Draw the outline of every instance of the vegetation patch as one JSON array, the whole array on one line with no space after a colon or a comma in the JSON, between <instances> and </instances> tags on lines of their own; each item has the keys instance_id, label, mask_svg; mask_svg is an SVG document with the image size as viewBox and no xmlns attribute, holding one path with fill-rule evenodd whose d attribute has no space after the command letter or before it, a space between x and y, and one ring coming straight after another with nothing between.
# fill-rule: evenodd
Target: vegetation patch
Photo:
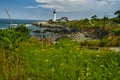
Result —
<instances>
[{"instance_id":1,"label":"vegetation patch","mask_svg":"<svg viewBox=\"0 0 120 80\"><path fill-rule=\"evenodd\" d=\"M108 24L112 21L118 20L120 18L118 17L113 19L109 19L106 17L102 18L104 19L99 19L95 16L94 15L92 21L94 24L94 26L90 24L88 19L73 21L67 21L67 26L71 28L77 28L81 30L82 31L87 30L85 31L90 30L91 35L96 33L97 31L100 36L99 39L94 39L77 42L72 40L72 39L65 38L61 39L54 44L48 39L41 40L37 38L30 38L29 33L29 29L24 25L20 25L15 28L12 28L4 30L0 30L0 80L120 80L120 53L107 49L90 49L89 45L90 46L94 47L94 48L103 46L104 47L112 47L116 46L119 47L120 45L120 41L119 32L120 34L119 26L116 24ZM58 21L57 25L58 24L64 25L64 23L59 23ZM115 23L119 23L119 20L118 22ZM103 33L106 32L108 33Z\"/></svg>"}]
</instances>

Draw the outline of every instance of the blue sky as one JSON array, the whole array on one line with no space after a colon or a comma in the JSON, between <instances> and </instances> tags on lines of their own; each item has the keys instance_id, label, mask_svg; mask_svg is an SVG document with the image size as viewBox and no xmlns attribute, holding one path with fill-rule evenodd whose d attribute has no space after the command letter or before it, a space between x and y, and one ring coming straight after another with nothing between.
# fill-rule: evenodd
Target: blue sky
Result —
<instances>
[{"instance_id":1,"label":"blue sky","mask_svg":"<svg viewBox=\"0 0 120 80\"><path fill-rule=\"evenodd\" d=\"M63 16L65 16L71 19L76 19L89 18L94 15L97 15L99 17L103 17L105 13L110 17L114 17L115 16L114 13L115 11L120 9L120 0L0 0L0 18L8 18L7 13L6 15L5 8L7 8L9 12L9 13L13 19L33 19L46 20L51 19L53 15L52 13L53 9L56 9L57 11L57 18L59 18Z\"/></svg>"}]
</instances>

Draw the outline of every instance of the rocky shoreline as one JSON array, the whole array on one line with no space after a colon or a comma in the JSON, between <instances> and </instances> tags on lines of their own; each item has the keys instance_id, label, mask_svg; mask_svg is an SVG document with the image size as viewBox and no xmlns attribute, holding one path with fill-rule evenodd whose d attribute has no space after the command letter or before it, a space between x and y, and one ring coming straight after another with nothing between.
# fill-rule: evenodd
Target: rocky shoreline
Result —
<instances>
[{"instance_id":1,"label":"rocky shoreline","mask_svg":"<svg viewBox=\"0 0 120 80\"><path fill-rule=\"evenodd\" d=\"M85 36L86 35L79 31L81 30L74 28L66 28L52 27L53 28L49 27L49 28L44 27L45 29L43 31L39 29L40 30L33 30L33 33L36 33L37 37L45 38L49 38L54 39L51 41L56 41L62 38L69 38L76 41L83 41L87 39L90 39L85 37ZM40 28L42 28L41 26Z\"/></svg>"},{"instance_id":2,"label":"rocky shoreline","mask_svg":"<svg viewBox=\"0 0 120 80\"><path fill-rule=\"evenodd\" d=\"M84 37L87 37L95 39L99 39L104 37L108 35L109 34L108 30L105 30L104 28L104 30L97 26L93 27L88 28L90 27L84 28L86 27L82 28L70 28L59 25L52 23L54 24L51 24L47 22L35 22L32 24L40 28L48 28L44 31L47 32L45 31L57 33L63 33L61 32L66 33L71 33L80 32L86 36Z\"/></svg>"},{"instance_id":3,"label":"rocky shoreline","mask_svg":"<svg viewBox=\"0 0 120 80\"><path fill-rule=\"evenodd\" d=\"M39 28L46 28L46 29L42 31L40 30L35 30L33 31L34 33L45 34L44 36L44 38L52 37L51 38L55 35L54 34L56 35L56 34L60 36L60 37L57 38L57 35L55 40L55 41L59 39L60 38L70 38L76 41L82 41L86 40L90 39L88 40L95 39L100 39L108 35L110 33L108 31L104 29L103 31L100 27L96 27L98 26L87 28L89 27L85 28L86 27L82 28L70 28L58 25L53 23L54 24L51 24L47 22L35 22L32 24ZM51 35L50 36L49 34L53 34ZM48 34L48 35L47 36L46 33ZM102 36L101 34L102 31Z\"/></svg>"},{"instance_id":4,"label":"rocky shoreline","mask_svg":"<svg viewBox=\"0 0 120 80\"><path fill-rule=\"evenodd\" d=\"M63 26L54 24L51 24L47 22L33 22L33 26L34 25L38 27L42 27L51 28L65 28Z\"/></svg>"},{"instance_id":5,"label":"rocky shoreline","mask_svg":"<svg viewBox=\"0 0 120 80\"><path fill-rule=\"evenodd\" d=\"M41 39L49 39L50 42L55 43L57 43L55 42L63 38L69 38L75 41L82 42L84 42L86 40L91 41L92 39L92 41L96 40L94 41L98 40L96 41L100 40L101 37L105 37L111 34L106 29L102 30L102 36L101 33L101 28L96 26L97 27L87 28L69 28L65 27L58 25L60 26L56 25L50 24L46 22L39 22L35 23L35 27L36 26L40 28L46 28L43 30L38 29L40 30L33 30L33 32L37 34L37 38L38 37ZM112 47L108 47L107 46L107 50L109 49L110 50L118 52L120 51L120 48ZM101 48L97 47L89 46L88 45L89 49L101 49L106 48L106 47L99 47Z\"/></svg>"}]
</instances>

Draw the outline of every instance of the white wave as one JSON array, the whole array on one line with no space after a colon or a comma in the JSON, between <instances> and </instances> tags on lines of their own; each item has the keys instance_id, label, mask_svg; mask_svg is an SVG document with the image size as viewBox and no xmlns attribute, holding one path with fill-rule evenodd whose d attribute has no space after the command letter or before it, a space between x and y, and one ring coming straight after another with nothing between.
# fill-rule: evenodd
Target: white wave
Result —
<instances>
[{"instance_id":1,"label":"white wave","mask_svg":"<svg viewBox=\"0 0 120 80\"><path fill-rule=\"evenodd\" d=\"M32 24L26 24L26 27L32 26Z\"/></svg>"},{"instance_id":2,"label":"white wave","mask_svg":"<svg viewBox=\"0 0 120 80\"><path fill-rule=\"evenodd\" d=\"M5 28L0 28L0 30L3 30L7 28Z\"/></svg>"}]
</instances>

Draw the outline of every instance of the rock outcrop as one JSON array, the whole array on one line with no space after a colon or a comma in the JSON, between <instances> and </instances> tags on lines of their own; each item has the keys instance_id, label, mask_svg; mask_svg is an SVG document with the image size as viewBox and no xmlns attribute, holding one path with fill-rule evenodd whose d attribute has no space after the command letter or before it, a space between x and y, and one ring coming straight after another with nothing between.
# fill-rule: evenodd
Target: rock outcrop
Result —
<instances>
[{"instance_id":1,"label":"rock outcrop","mask_svg":"<svg viewBox=\"0 0 120 80\"><path fill-rule=\"evenodd\" d=\"M65 28L63 26L55 24L51 24L47 22L33 22L33 26L34 25L38 27L42 27L51 28Z\"/></svg>"}]
</instances>

